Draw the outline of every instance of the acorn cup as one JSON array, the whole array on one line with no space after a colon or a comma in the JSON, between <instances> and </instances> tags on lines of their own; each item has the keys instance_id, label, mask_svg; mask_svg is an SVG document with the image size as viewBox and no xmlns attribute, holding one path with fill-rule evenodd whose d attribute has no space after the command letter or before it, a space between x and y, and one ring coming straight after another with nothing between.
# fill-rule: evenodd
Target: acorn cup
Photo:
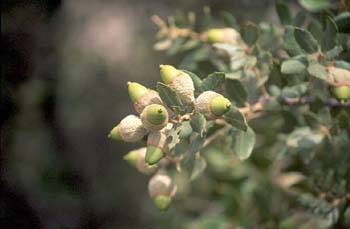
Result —
<instances>
[{"instance_id":1,"label":"acorn cup","mask_svg":"<svg viewBox=\"0 0 350 229\"><path fill-rule=\"evenodd\" d=\"M216 29L211 29L204 33L204 38L210 43L229 43L237 45L245 45L239 33L235 30L231 28L214 28Z\"/></svg>"},{"instance_id":2,"label":"acorn cup","mask_svg":"<svg viewBox=\"0 0 350 229\"><path fill-rule=\"evenodd\" d=\"M194 101L194 92L195 90L194 85L192 79L189 75L182 71L177 69L174 67L170 65L160 65L160 72L163 82L173 89L180 98L185 104L192 104Z\"/></svg>"},{"instance_id":3,"label":"acorn cup","mask_svg":"<svg viewBox=\"0 0 350 229\"><path fill-rule=\"evenodd\" d=\"M177 188L173 181L171 177L162 172L159 172L153 176L150 180L148 186L148 191L150 196L153 200L154 203L157 208L163 211L167 210L170 205L171 202L173 197L176 193Z\"/></svg>"},{"instance_id":4,"label":"acorn cup","mask_svg":"<svg viewBox=\"0 0 350 229\"><path fill-rule=\"evenodd\" d=\"M139 117L138 117L134 115L129 115L122 119L120 123L121 124L119 124L113 128L108 136L110 138L116 140L123 140L127 142L136 142L142 140L142 138L146 135L148 131L143 127L142 122Z\"/></svg>"},{"instance_id":5,"label":"acorn cup","mask_svg":"<svg viewBox=\"0 0 350 229\"><path fill-rule=\"evenodd\" d=\"M213 91L206 91L204 92L198 96L195 102L195 111L204 115L206 118L211 119L216 119L218 118L230 110L231 104L231 102L226 98L220 94Z\"/></svg>"},{"instance_id":6,"label":"acorn cup","mask_svg":"<svg viewBox=\"0 0 350 229\"><path fill-rule=\"evenodd\" d=\"M157 165L150 165L146 163L145 162L145 157L147 148L145 147L144 147L134 150L131 151L124 156L124 159L131 165L137 169L137 170L143 174L148 175L149 175L153 173L157 170Z\"/></svg>"},{"instance_id":7,"label":"acorn cup","mask_svg":"<svg viewBox=\"0 0 350 229\"><path fill-rule=\"evenodd\" d=\"M330 88L332 93L336 98L342 102L346 102L350 97L350 71L346 70L347 69L338 68L331 66L332 67L328 67L329 79L328 83L332 86Z\"/></svg>"},{"instance_id":8,"label":"acorn cup","mask_svg":"<svg viewBox=\"0 0 350 229\"><path fill-rule=\"evenodd\" d=\"M168 121L168 113L167 109L163 106L158 104L152 104L145 107L140 116L144 127L149 130L152 131L157 131L162 129L167 125Z\"/></svg>"},{"instance_id":9,"label":"acorn cup","mask_svg":"<svg viewBox=\"0 0 350 229\"><path fill-rule=\"evenodd\" d=\"M163 103L158 93L158 92L155 91L135 82L128 82L128 89L129 95L134 104L134 106L135 110L139 113L141 113L146 106L153 104L163 104Z\"/></svg>"}]
</instances>

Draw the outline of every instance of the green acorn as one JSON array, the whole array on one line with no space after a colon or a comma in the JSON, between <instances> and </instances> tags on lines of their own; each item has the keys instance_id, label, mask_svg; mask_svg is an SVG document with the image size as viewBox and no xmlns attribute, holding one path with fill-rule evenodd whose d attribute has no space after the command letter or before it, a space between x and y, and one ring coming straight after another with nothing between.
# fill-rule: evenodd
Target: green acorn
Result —
<instances>
[{"instance_id":1,"label":"green acorn","mask_svg":"<svg viewBox=\"0 0 350 229\"><path fill-rule=\"evenodd\" d=\"M143 124L146 129L153 131L157 131L162 129L167 125L168 121L168 114L167 110L164 106L157 104L151 104L144 108L144 109L141 114L141 119Z\"/></svg>"},{"instance_id":2,"label":"green acorn","mask_svg":"<svg viewBox=\"0 0 350 229\"><path fill-rule=\"evenodd\" d=\"M344 69L331 66L329 68L328 66L329 79L331 79L327 82L331 85L331 91L334 96L339 100L343 102L347 101L350 97L350 71Z\"/></svg>"},{"instance_id":3,"label":"green acorn","mask_svg":"<svg viewBox=\"0 0 350 229\"><path fill-rule=\"evenodd\" d=\"M127 142L136 142L142 140L145 134L146 135L148 131L143 127L142 122L139 117L138 117L134 115L129 115L122 119L120 123L121 124L119 124L113 128L108 136L110 138L116 140L123 140Z\"/></svg>"},{"instance_id":4,"label":"green acorn","mask_svg":"<svg viewBox=\"0 0 350 229\"><path fill-rule=\"evenodd\" d=\"M168 133L171 129L173 127L173 123L168 123L166 127L159 131L154 131L149 134L147 140L147 149L145 158L146 164L147 162L150 166L151 165L158 163L161 159L165 157L169 150L166 144L166 141Z\"/></svg>"},{"instance_id":5,"label":"green acorn","mask_svg":"<svg viewBox=\"0 0 350 229\"><path fill-rule=\"evenodd\" d=\"M145 107L151 104L163 104L158 92L155 91L151 89L149 89L142 85L138 83L134 82L128 82L128 89L129 95L134 104L134 106L135 110L139 113L141 113Z\"/></svg>"},{"instance_id":6,"label":"green acorn","mask_svg":"<svg viewBox=\"0 0 350 229\"><path fill-rule=\"evenodd\" d=\"M211 29L207 31L204 35L209 43L229 43L237 45L241 45L244 43L243 42L239 33L235 30L231 28L214 28L216 29Z\"/></svg>"},{"instance_id":7,"label":"green acorn","mask_svg":"<svg viewBox=\"0 0 350 229\"><path fill-rule=\"evenodd\" d=\"M150 165L146 163L145 162L145 157L147 148L146 147L142 147L142 148L137 149L129 152L129 153L124 156L124 158L128 163L134 167L140 172L147 175L151 174L156 171L157 167L157 165Z\"/></svg>"},{"instance_id":8,"label":"green acorn","mask_svg":"<svg viewBox=\"0 0 350 229\"><path fill-rule=\"evenodd\" d=\"M175 195L177 188L173 181L171 177L162 172L155 174L150 180L148 185L148 189L150 197L152 198L156 207L161 210L167 210L170 205L173 196Z\"/></svg>"},{"instance_id":9,"label":"green acorn","mask_svg":"<svg viewBox=\"0 0 350 229\"><path fill-rule=\"evenodd\" d=\"M160 72L163 82L173 89L180 98L185 104L192 104L194 100L194 85L192 79L189 75L182 71L177 69L174 67L170 65L160 65Z\"/></svg>"},{"instance_id":10,"label":"green acorn","mask_svg":"<svg viewBox=\"0 0 350 229\"><path fill-rule=\"evenodd\" d=\"M218 118L230 110L231 104L231 102L226 98L220 94L213 91L206 91L204 92L198 96L195 102L195 109L197 113L199 113L203 114L206 118L211 119L216 119Z\"/></svg>"}]
</instances>

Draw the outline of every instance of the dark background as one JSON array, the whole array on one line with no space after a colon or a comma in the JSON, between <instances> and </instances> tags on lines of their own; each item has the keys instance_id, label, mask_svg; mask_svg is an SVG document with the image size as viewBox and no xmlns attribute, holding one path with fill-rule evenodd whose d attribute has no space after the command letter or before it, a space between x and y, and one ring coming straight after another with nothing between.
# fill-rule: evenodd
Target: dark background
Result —
<instances>
[{"instance_id":1,"label":"dark background","mask_svg":"<svg viewBox=\"0 0 350 229\"><path fill-rule=\"evenodd\" d=\"M263 18L275 19L273 1L255 0L190 1L186 0L148 1L111 1L74 0L68 1L52 0L14 1L16 0L2 1L1 15L2 49L1 100L1 228L169 228L176 223L177 217L176 209L172 208L166 213L160 213L153 206L147 192L147 178L139 173L122 160L122 155L140 145L109 141L107 137L108 131L126 115L134 112L127 93L126 81L137 81L152 88L159 78L158 65L162 63L177 64L177 57L169 57L153 50L157 29L150 19L153 13L165 17L175 14L176 10L202 12L203 6L210 6L214 15L223 10L232 11L239 20L246 19L258 22Z\"/></svg>"}]
</instances>

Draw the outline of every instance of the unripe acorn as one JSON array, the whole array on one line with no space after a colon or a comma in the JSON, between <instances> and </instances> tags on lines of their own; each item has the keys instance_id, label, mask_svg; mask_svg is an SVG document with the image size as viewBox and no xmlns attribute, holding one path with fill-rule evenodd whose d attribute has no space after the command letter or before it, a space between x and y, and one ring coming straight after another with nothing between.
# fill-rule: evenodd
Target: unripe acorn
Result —
<instances>
[{"instance_id":1,"label":"unripe acorn","mask_svg":"<svg viewBox=\"0 0 350 229\"><path fill-rule=\"evenodd\" d=\"M144 128L140 119L140 118L134 115L129 115L125 117L125 118L121 120L120 124L119 124L113 128L108 136L108 137L113 139L116 140L123 140L127 142L136 142L142 140L145 134L146 135L148 131Z\"/></svg>"},{"instance_id":2,"label":"unripe acorn","mask_svg":"<svg viewBox=\"0 0 350 229\"><path fill-rule=\"evenodd\" d=\"M225 43L238 44L242 43L241 37L239 33L235 30L231 28L218 28L214 29L211 29L206 32L205 35L209 43Z\"/></svg>"},{"instance_id":3,"label":"unripe acorn","mask_svg":"<svg viewBox=\"0 0 350 229\"><path fill-rule=\"evenodd\" d=\"M157 131L162 129L167 125L168 121L168 114L167 110L164 106L157 104L151 104L144 108L144 109L141 114L141 119L144 127L149 130L153 131Z\"/></svg>"},{"instance_id":4,"label":"unripe acorn","mask_svg":"<svg viewBox=\"0 0 350 229\"><path fill-rule=\"evenodd\" d=\"M158 92L155 91L151 89L149 89L142 85L138 83L134 82L128 82L128 89L129 95L134 104L134 106L135 110L139 113L141 113L145 107L151 104L162 104L162 101L158 93Z\"/></svg>"},{"instance_id":5,"label":"unripe acorn","mask_svg":"<svg viewBox=\"0 0 350 229\"><path fill-rule=\"evenodd\" d=\"M154 132L154 131L149 134L147 140L147 149L145 158L145 162L150 165L152 165L157 163L169 152L168 148L166 144L167 135L170 130L173 126L173 124L172 123L168 123L166 127L165 127L160 131Z\"/></svg>"},{"instance_id":6,"label":"unripe acorn","mask_svg":"<svg viewBox=\"0 0 350 229\"><path fill-rule=\"evenodd\" d=\"M174 67L170 65L160 65L160 72L163 82L173 89L180 98L185 104L192 104L194 100L194 89L195 91L194 85L192 79L189 75L182 71L177 69Z\"/></svg>"},{"instance_id":7,"label":"unripe acorn","mask_svg":"<svg viewBox=\"0 0 350 229\"><path fill-rule=\"evenodd\" d=\"M195 111L204 115L206 118L211 119L216 119L218 118L230 110L231 104L229 100L220 94L213 91L206 91L204 92L198 96L195 102Z\"/></svg>"},{"instance_id":8,"label":"unripe acorn","mask_svg":"<svg viewBox=\"0 0 350 229\"><path fill-rule=\"evenodd\" d=\"M146 147L142 147L142 148L137 149L129 152L129 153L124 156L124 158L128 163L134 167L140 172L147 175L151 174L156 171L157 167L157 165L150 165L146 163L145 162L145 157L147 148Z\"/></svg>"},{"instance_id":9,"label":"unripe acorn","mask_svg":"<svg viewBox=\"0 0 350 229\"><path fill-rule=\"evenodd\" d=\"M173 196L175 195L177 188L173 181L171 177L163 173L156 173L150 180L148 186L148 191L150 196L153 200L155 205L161 210L166 210L169 206L171 202Z\"/></svg>"}]
</instances>

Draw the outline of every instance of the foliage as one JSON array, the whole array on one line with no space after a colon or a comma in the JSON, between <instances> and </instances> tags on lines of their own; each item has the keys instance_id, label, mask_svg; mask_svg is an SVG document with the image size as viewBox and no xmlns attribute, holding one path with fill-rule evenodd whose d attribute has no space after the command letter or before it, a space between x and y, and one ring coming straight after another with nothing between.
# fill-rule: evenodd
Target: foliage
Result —
<instances>
[{"instance_id":1,"label":"foliage","mask_svg":"<svg viewBox=\"0 0 350 229\"><path fill-rule=\"evenodd\" d=\"M196 97L204 91L214 90L228 97L232 104L230 111L221 118L214 120L207 119L201 114L194 112L193 107L186 105L171 88L162 83L157 83L157 89L163 101L177 114L173 121L174 125L168 135L167 142L172 150L165 156L170 162L159 166L171 173L178 186L175 204L177 210L183 212L181 223L191 228L228 228L234 226L250 227L283 228L321 228L333 226L337 228L350 226L350 139L350 96L345 99L332 91L339 86L350 87L349 73L350 67L350 13L341 4L337 5L328 1L301 0L300 4L310 12L302 11L294 14L284 1L276 1L276 11L280 20L280 25L268 23L239 22L228 11L222 14L222 28L216 28L217 23L210 14L210 10L205 8L203 18L197 22L194 13L176 15L165 21L156 15L152 19L159 27L155 49L164 51L171 56L176 55L181 61L177 66L192 78ZM344 77L337 78L332 72L334 68L343 69Z\"/></svg>"}]
</instances>

